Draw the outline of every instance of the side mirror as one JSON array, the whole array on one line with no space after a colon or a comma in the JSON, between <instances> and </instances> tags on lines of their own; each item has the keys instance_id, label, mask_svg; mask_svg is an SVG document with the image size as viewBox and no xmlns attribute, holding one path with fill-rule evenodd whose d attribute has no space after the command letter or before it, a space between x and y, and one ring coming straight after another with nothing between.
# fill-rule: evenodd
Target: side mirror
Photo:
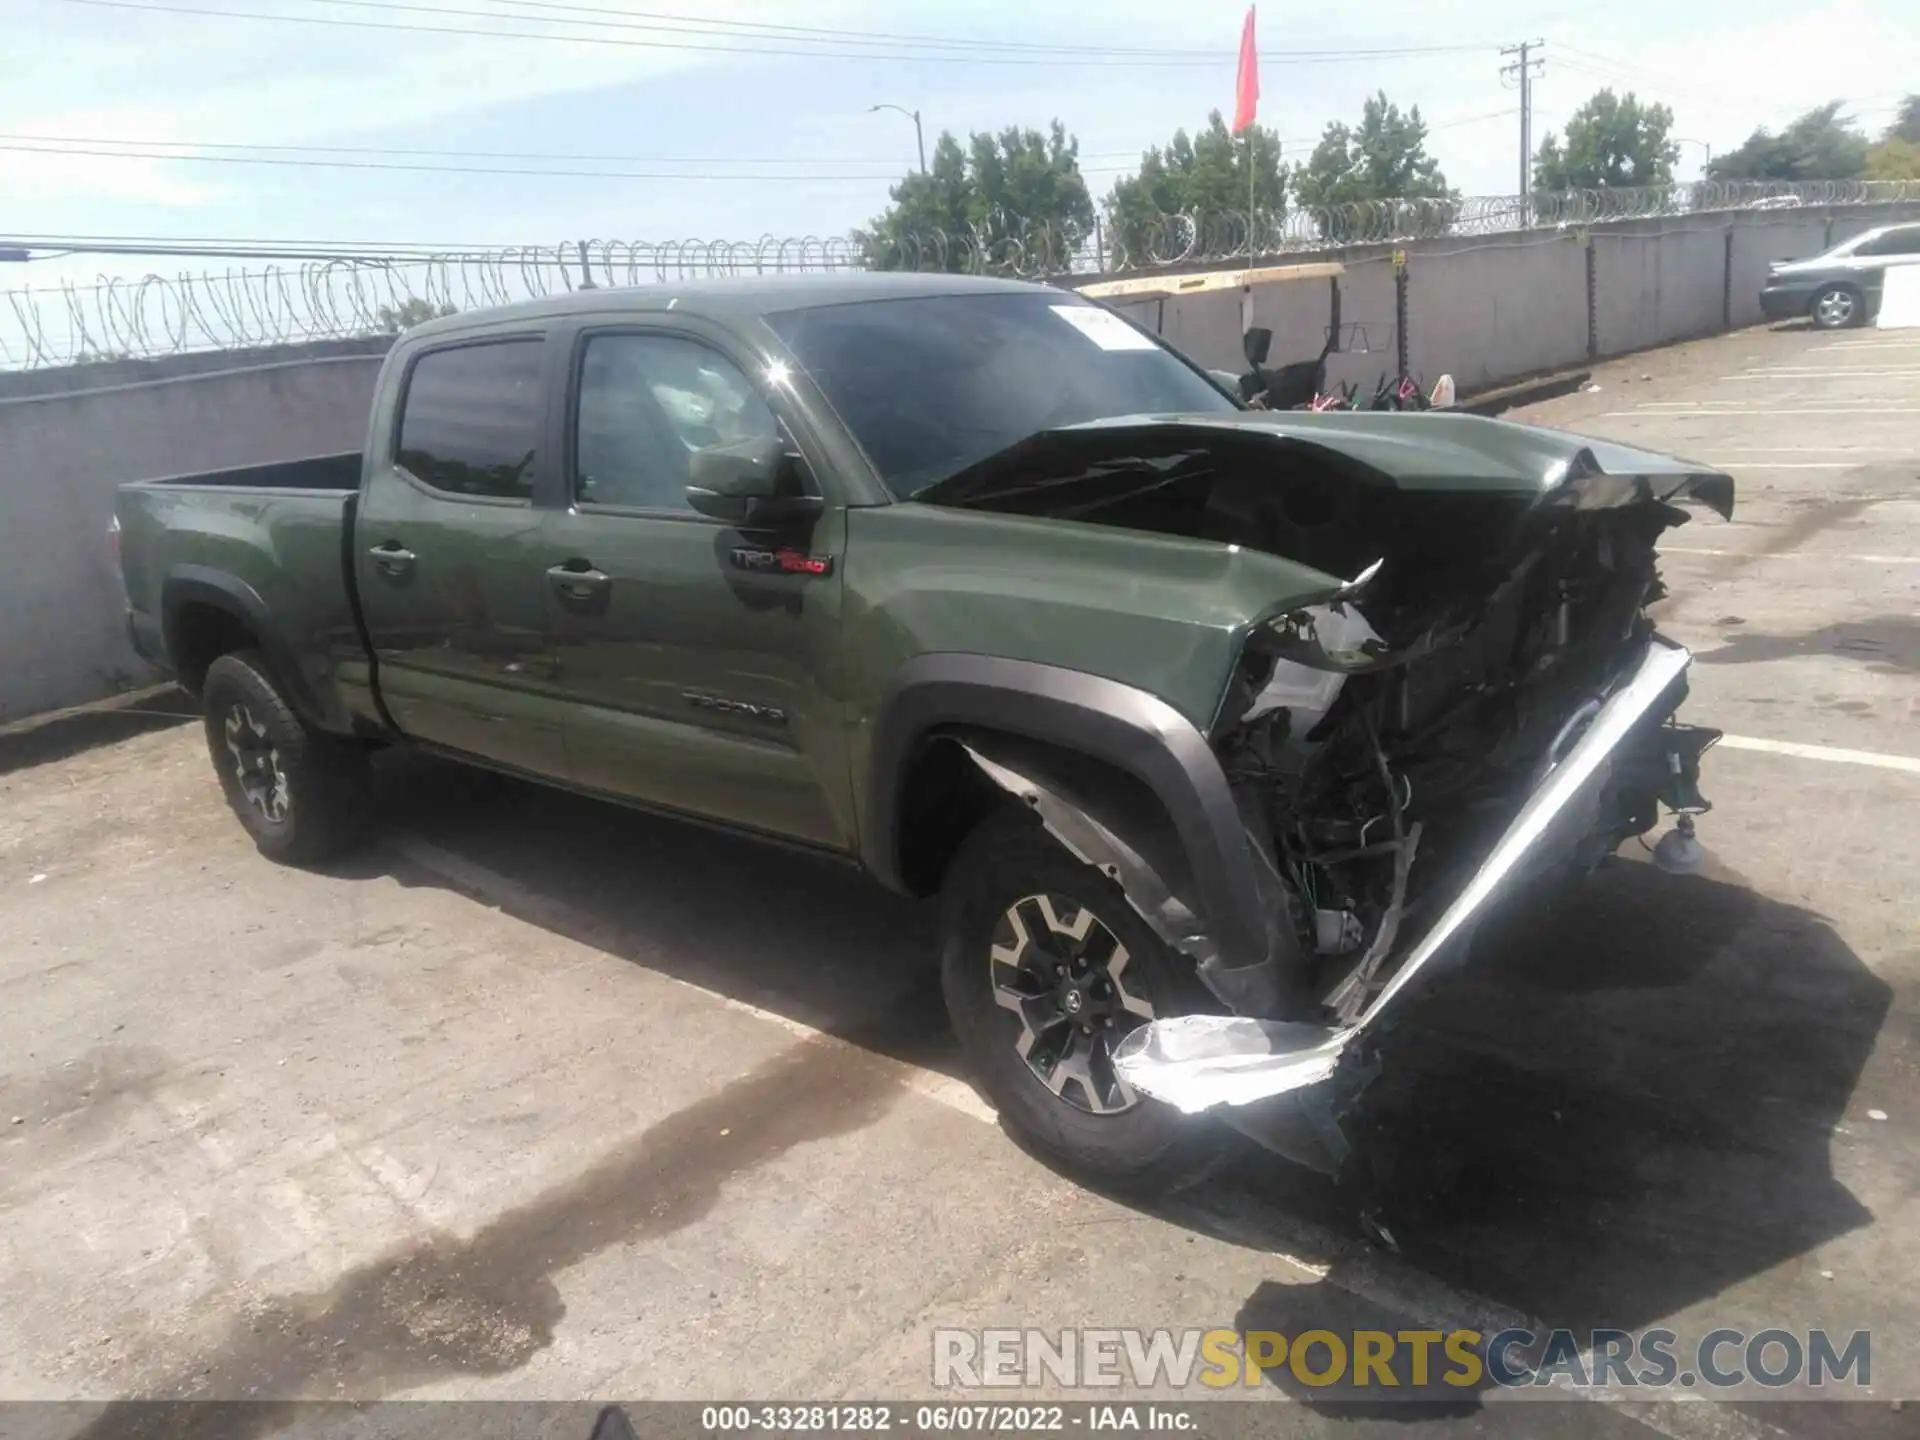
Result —
<instances>
[{"instance_id":1,"label":"side mirror","mask_svg":"<svg viewBox=\"0 0 1920 1440\"><path fill-rule=\"evenodd\" d=\"M1243 334L1243 353L1250 366L1256 369L1265 364L1270 352L1272 337L1271 329L1263 327L1248 328Z\"/></svg>"},{"instance_id":2,"label":"side mirror","mask_svg":"<svg viewBox=\"0 0 1920 1440\"><path fill-rule=\"evenodd\" d=\"M805 462L775 437L758 437L743 441L707 447L694 452L689 463L690 482L685 492L689 505L699 513L748 529L766 529L798 524L816 518L824 508L821 498L804 492Z\"/></svg>"}]
</instances>

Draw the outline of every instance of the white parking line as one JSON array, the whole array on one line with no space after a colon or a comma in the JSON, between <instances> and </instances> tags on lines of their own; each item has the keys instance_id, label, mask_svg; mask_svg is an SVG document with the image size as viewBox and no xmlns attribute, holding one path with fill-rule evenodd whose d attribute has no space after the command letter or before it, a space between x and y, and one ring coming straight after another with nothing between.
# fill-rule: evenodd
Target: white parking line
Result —
<instances>
[{"instance_id":1,"label":"white parking line","mask_svg":"<svg viewBox=\"0 0 1920 1440\"><path fill-rule=\"evenodd\" d=\"M1920 758L1735 735L1723 735L1719 743L1726 748L1776 754L1802 759L1867 766L1920 775Z\"/></svg>"},{"instance_id":2,"label":"white parking line","mask_svg":"<svg viewBox=\"0 0 1920 1440\"><path fill-rule=\"evenodd\" d=\"M1718 413L1741 413L1743 407L1752 406L1751 399L1702 399L1643 402L1635 408L1644 412L1708 410ZM1809 402L1844 413L1877 413L1886 410L1885 401L1873 397L1821 396L1808 395L1788 398L1801 403Z\"/></svg>"},{"instance_id":3,"label":"white parking line","mask_svg":"<svg viewBox=\"0 0 1920 1440\"><path fill-rule=\"evenodd\" d=\"M1848 366L1834 366L1797 365L1768 367L1751 367L1734 375L1721 377L1725 379L1776 377L1822 379L1835 376L1909 376L1920 374L1920 365L1908 364L1886 367L1860 365Z\"/></svg>"},{"instance_id":4,"label":"white parking line","mask_svg":"<svg viewBox=\"0 0 1920 1440\"><path fill-rule=\"evenodd\" d=\"M1688 418L1714 416L1742 417L1765 416L1849 415L1870 417L1920 414L1920 407L1890 407L1871 404L1842 408L1723 408L1715 403L1685 405L1679 408L1651 404L1627 411L1605 412L1601 418Z\"/></svg>"},{"instance_id":5,"label":"white parking line","mask_svg":"<svg viewBox=\"0 0 1920 1440\"><path fill-rule=\"evenodd\" d=\"M492 869L469 860L420 837L403 833L391 837L390 844L404 857L450 882L455 888L521 915L578 918L575 909ZM904 1065L906 1086L912 1091L987 1124L996 1123L998 1114L965 1082L920 1067ZM801 1039L829 1038L827 1033L797 1020L676 977L662 976L732 1011L753 1016Z\"/></svg>"},{"instance_id":6,"label":"white parking line","mask_svg":"<svg viewBox=\"0 0 1920 1440\"><path fill-rule=\"evenodd\" d=\"M1661 545L1658 554L1712 557L1736 557L1755 561L1788 560L1816 560L1855 564L1920 564L1920 556L1909 556L1878 554L1837 554L1815 551L1784 551L1776 552Z\"/></svg>"},{"instance_id":7,"label":"white parking line","mask_svg":"<svg viewBox=\"0 0 1920 1440\"><path fill-rule=\"evenodd\" d=\"M1719 460L1710 462L1724 469L1753 470L1837 470L1855 469L1868 462L1857 461L1837 462L1757 462L1730 460Z\"/></svg>"}]
</instances>

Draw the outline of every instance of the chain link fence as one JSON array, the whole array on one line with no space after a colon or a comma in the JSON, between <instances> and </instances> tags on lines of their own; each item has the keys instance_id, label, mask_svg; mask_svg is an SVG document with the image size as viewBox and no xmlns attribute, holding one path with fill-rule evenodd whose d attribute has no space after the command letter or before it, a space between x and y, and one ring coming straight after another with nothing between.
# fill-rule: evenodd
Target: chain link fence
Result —
<instances>
[{"instance_id":1,"label":"chain link fence","mask_svg":"<svg viewBox=\"0 0 1920 1440\"><path fill-rule=\"evenodd\" d=\"M889 236L766 237L748 241L572 241L550 246L277 260L220 271L0 290L0 369L24 369L392 333L429 315L487 307L579 288L665 284L724 276L825 273L875 269L991 274L1041 280L1232 263L1236 260L1450 236L1480 236L1650 218L1772 209L1790 210L1920 201L1920 182L1833 182L1778 184L1704 182L1670 187L1376 202L1264 212L1222 211L1102 219L1089 227L1036 224L1001 214L969 230Z\"/></svg>"}]
</instances>

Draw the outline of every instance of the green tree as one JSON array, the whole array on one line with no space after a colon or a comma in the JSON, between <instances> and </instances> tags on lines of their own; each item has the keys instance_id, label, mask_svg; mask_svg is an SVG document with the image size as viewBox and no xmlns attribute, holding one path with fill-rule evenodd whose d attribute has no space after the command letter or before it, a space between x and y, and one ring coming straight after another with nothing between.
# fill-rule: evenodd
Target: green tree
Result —
<instances>
[{"instance_id":1,"label":"green tree","mask_svg":"<svg viewBox=\"0 0 1920 1440\"><path fill-rule=\"evenodd\" d=\"M1886 138L1902 140L1911 145L1920 145L1920 93L1906 95L1899 109L1897 119L1890 128Z\"/></svg>"},{"instance_id":2,"label":"green tree","mask_svg":"<svg viewBox=\"0 0 1920 1440\"><path fill-rule=\"evenodd\" d=\"M1836 100L1805 112L1777 134L1759 127L1735 150L1714 158L1707 168L1710 178L1728 180L1793 181L1859 178L1867 171L1869 142L1854 130L1851 122L1839 116L1844 103Z\"/></svg>"},{"instance_id":3,"label":"green tree","mask_svg":"<svg viewBox=\"0 0 1920 1440\"><path fill-rule=\"evenodd\" d=\"M1897 117L1881 139L1870 147L1867 160L1867 177L1874 180L1920 180L1920 94L1913 94L1906 97L1899 109Z\"/></svg>"},{"instance_id":4,"label":"green tree","mask_svg":"<svg viewBox=\"0 0 1920 1440\"><path fill-rule=\"evenodd\" d=\"M1674 120L1671 109L1661 104L1643 105L1632 91L1619 98L1611 88L1602 88L1567 120L1564 142L1550 131L1534 159L1534 184L1537 190L1552 192L1583 189L1652 186L1671 183L1679 146L1669 137Z\"/></svg>"},{"instance_id":5,"label":"green tree","mask_svg":"<svg viewBox=\"0 0 1920 1440\"><path fill-rule=\"evenodd\" d=\"M1867 178L1881 181L1920 180L1920 145L1896 135L1891 134L1869 148Z\"/></svg>"},{"instance_id":6,"label":"green tree","mask_svg":"<svg viewBox=\"0 0 1920 1440\"><path fill-rule=\"evenodd\" d=\"M1281 164L1280 139L1274 130L1256 125L1240 137L1229 133L1220 111L1210 112L1207 127L1193 136L1179 129L1167 144L1144 152L1138 172L1117 182L1106 201L1112 237L1118 253L1148 260L1178 237L1169 232L1168 217L1221 215L1245 217L1249 199L1249 134L1251 138L1253 201L1262 227L1274 225L1285 213L1289 169Z\"/></svg>"},{"instance_id":7,"label":"green tree","mask_svg":"<svg viewBox=\"0 0 1920 1440\"><path fill-rule=\"evenodd\" d=\"M1069 243L1094 221L1093 201L1078 166L1078 142L1055 120L1047 133L1013 126L998 133L972 133L965 148L950 132L940 134L926 173L912 173L890 189L892 205L865 230L856 233L869 265L880 269L927 268L955 271L991 267L998 242L1011 240L1030 247Z\"/></svg>"},{"instance_id":8,"label":"green tree","mask_svg":"<svg viewBox=\"0 0 1920 1440\"><path fill-rule=\"evenodd\" d=\"M1427 130L1417 105L1404 114L1381 91L1366 101L1358 128L1339 122L1330 123L1306 164L1294 174L1294 193L1301 206L1317 208L1363 201L1450 198L1451 192L1437 163L1423 148Z\"/></svg>"},{"instance_id":9,"label":"green tree","mask_svg":"<svg viewBox=\"0 0 1920 1440\"><path fill-rule=\"evenodd\" d=\"M396 334L432 319L445 317L458 313L452 304L436 306L427 300L412 296L398 306L381 305L376 313L375 328L378 333Z\"/></svg>"}]
</instances>

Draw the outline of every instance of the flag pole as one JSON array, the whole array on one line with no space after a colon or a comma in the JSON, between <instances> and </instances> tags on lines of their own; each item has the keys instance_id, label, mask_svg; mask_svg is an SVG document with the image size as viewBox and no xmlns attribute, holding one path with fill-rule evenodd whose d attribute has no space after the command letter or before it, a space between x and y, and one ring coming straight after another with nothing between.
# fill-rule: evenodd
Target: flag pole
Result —
<instances>
[{"instance_id":1,"label":"flag pole","mask_svg":"<svg viewBox=\"0 0 1920 1440\"><path fill-rule=\"evenodd\" d=\"M1257 173L1255 166L1255 147L1254 142L1257 126L1249 125L1247 135L1247 163L1249 174L1249 235L1248 258L1251 266L1256 257L1256 195Z\"/></svg>"}]
</instances>

